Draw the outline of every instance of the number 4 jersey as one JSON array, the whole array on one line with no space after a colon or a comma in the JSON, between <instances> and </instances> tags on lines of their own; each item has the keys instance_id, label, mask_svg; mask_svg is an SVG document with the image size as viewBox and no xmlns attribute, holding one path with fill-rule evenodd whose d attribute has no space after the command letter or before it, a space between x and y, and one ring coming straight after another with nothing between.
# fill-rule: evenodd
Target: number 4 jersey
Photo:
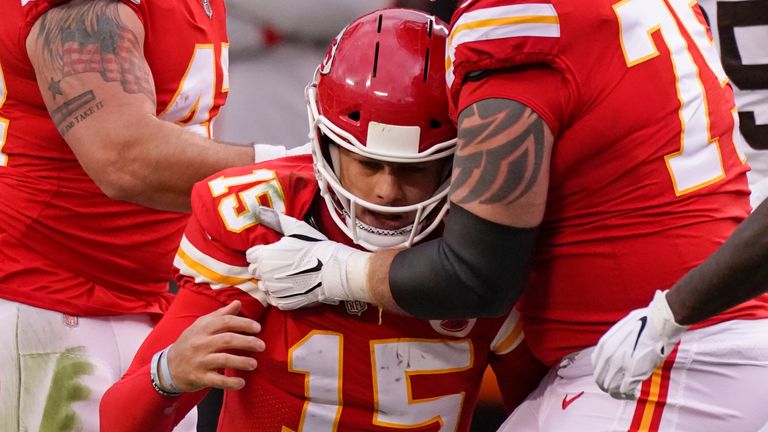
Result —
<instances>
[{"instance_id":1,"label":"number 4 jersey","mask_svg":"<svg viewBox=\"0 0 768 432\"><path fill-rule=\"evenodd\" d=\"M555 136L545 217L540 229L533 277L520 305L527 340L536 355L550 365L572 352L594 345L607 328L631 310L646 305L656 289L666 289L713 252L749 212L746 164L735 143L741 136L733 131L737 116L733 95L699 8L687 0L470 0L462 3L454 16L447 52L447 82L456 113L482 99L507 98L526 104L545 121ZM764 297L717 316L707 324L731 318L749 319L767 316Z\"/></svg>"},{"instance_id":2,"label":"number 4 jersey","mask_svg":"<svg viewBox=\"0 0 768 432\"><path fill-rule=\"evenodd\" d=\"M311 221L331 239L352 244L332 220L318 193L310 156L296 156L252 166L226 170L196 185L193 192L193 214L176 257L181 289L179 297L139 351L128 373L106 396L101 406L120 413L114 417L102 410L104 430L169 430L160 418L166 407L194 404L202 395L184 395L181 402L162 398L151 388L147 364L153 353L170 344L190 321L189 315L206 313L237 299L243 303L241 313L261 323L266 351L255 355L259 365L254 372L241 374L248 384L242 390L226 392L218 430L229 431L468 431L485 367L491 365L497 374L507 406L514 407L535 387L546 368L534 361L525 343L516 310L500 318L451 321L424 321L388 313L361 302L345 302L336 306L326 305L285 312L267 306L249 273L245 252L252 245L277 241L280 235L259 224L253 210L260 205L267 205L298 218ZM128 419L119 407L142 391L146 397L133 410L141 418ZM196 307L207 299L213 306Z\"/></svg>"},{"instance_id":3,"label":"number 4 jersey","mask_svg":"<svg viewBox=\"0 0 768 432\"><path fill-rule=\"evenodd\" d=\"M92 316L165 311L169 300L166 294L175 250L181 237L187 216L180 213L157 211L124 201L113 200L106 196L84 171L47 112L25 46L30 27L53 6L66 7L61 0L11 0L4 3L0 28L0 263L0 297L70 314ZM224 0L182 0L171 2L156 0L123 0L141 20L144 28L144 54L152 72L157 100L157 117L182 124L199 134L209 134L211 122L225 101L228 89L227 68L227 43ZM65 83L67 75L91 72L96 80L98 71L113 68L101 78L118 84L121 74L115 72L120 63L106 45L102 50L67 42L60 79ZM115 129L131 128L132 124L114 124ZM88 121L101 121L96 115Z\"/></svg>"}]
</instances>

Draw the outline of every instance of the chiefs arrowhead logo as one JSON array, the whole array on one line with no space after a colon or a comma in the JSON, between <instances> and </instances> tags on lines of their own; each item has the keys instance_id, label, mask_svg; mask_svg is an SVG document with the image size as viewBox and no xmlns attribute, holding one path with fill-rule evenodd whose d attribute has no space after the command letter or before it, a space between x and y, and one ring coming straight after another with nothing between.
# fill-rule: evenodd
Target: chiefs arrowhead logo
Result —
<instances>
[{"instance_id":1,"label":"chiefs arrowhead logo","mask_svg":"<svg viewBox=\"0 0 768 432\"><path fill-rule=\"evenodd\" d=\"M467 320L444 320L440 322L440 327L447 331L454 332L460 332L465 329L466 329L469 323Z\"/></svg>"},{"instance_id":2,"label":"chiefs arrowhead logo","mask_svg":"<svg viewBox=\"0 0 768 432\"><path fill-rule=\"evenodd\" d=\"M319 72L324 75L330 73L333 61L341 39L348 27L344 27L341 31L333 40L326 53L322 62L320 66Z\"/></svg>"},{"instance_id":3,"label":"chiefs arrowhead logo","mask_svg":"<svg viewBox=\"0 0 768 432\"><path fill-rule=\"evenodd\" d=\"M469 320L431 320L430 324L435 331L443 335L455 337L464 337L471 331L477 319L471 319Z\"/></svg>"}]
</instances>

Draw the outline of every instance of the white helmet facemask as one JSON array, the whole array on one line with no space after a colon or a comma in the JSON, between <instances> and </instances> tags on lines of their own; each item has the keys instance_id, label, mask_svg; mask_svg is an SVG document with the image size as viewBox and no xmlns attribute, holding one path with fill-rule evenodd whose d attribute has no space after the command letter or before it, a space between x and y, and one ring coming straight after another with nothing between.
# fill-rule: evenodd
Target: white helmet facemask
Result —
<instances>
[{"instance_id":1,"label":"white helmet facemask","mask_svg":"<svg viewBox=\"0 0 768 432\"><path fill-rule=\"evenodd\" d=\"M421 163L451 157L455 150L456 138L437 144L422 152L418 151L420 128L413 126L400 126L369 122L366 146L352 136L318 113L316 84L307 87L308 114L315 171L321 194L333 219L342 231L356 243L370 251L395 247L408 247L423 239L439 226L448 209L448 195L450 183L450 164L446 163L445 179L428 199L414 204L403 206L385 206L369 202L355 195L345 188L338 179L339 153L337 145L364 157L379 161L401 163ZM416 214L412 224L396 229L385 229L368 225L359 219L359 208L383 214ZM335 144L322 144L322 135Z\"/></svg>"}]
</instances>

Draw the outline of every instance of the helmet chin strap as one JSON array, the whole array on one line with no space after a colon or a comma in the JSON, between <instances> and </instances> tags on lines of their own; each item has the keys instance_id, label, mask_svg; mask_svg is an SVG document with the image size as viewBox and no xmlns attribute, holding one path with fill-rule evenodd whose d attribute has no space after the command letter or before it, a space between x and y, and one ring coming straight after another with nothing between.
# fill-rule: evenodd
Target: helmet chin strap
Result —
<instances>
[{"instance_id":1,"label":"helmet chin strap","mask_svg":"<svg viewBox=\"0 0 768 432\"><path fill-rule=\"evenodd\" d=\"M401 246L407 242L414 227L415 222L404 227L393 230L385 229L372 226L363 222L355 218L355 226L351 226L352 219L346 210L342 210L342 216L347 223L350 230L354 230L358 244L372 250Z\"/></svg>"},{"instance_id":2,"label":"helmet chin strap","mask_svg":"<svg viewBox=\"0 0 768 432\"><path fill-rule=\"evenodd\" d=\"M359 219L355 219L355 223L358 229L368 233L380 236L388 236L386 237L409 235L413 228L414 224L410 224L406 226L393 230L376 227L365 223ZM350 215L346 210L342 209L342 214L346 221L350 221Z\"/></svg>"}]
</instances>

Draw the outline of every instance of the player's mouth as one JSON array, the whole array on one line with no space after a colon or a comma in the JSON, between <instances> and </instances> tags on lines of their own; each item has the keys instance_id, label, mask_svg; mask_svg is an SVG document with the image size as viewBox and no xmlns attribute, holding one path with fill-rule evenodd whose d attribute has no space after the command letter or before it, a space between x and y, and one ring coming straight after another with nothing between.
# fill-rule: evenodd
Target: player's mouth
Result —
<instances>
[{"instance_id":1,"label":"player's mouth","mask_svg":"<svg viewBox=\"0 0 768 432\"><path fill-rule=\"evenodd\" d=\"M413 219L413 215L409 214L401 214L381 213L368 210L359 216L361 221L371 226L382 229L391 230L396 230L404 227L412 223Z\"/></svg>"}]
</instances>

